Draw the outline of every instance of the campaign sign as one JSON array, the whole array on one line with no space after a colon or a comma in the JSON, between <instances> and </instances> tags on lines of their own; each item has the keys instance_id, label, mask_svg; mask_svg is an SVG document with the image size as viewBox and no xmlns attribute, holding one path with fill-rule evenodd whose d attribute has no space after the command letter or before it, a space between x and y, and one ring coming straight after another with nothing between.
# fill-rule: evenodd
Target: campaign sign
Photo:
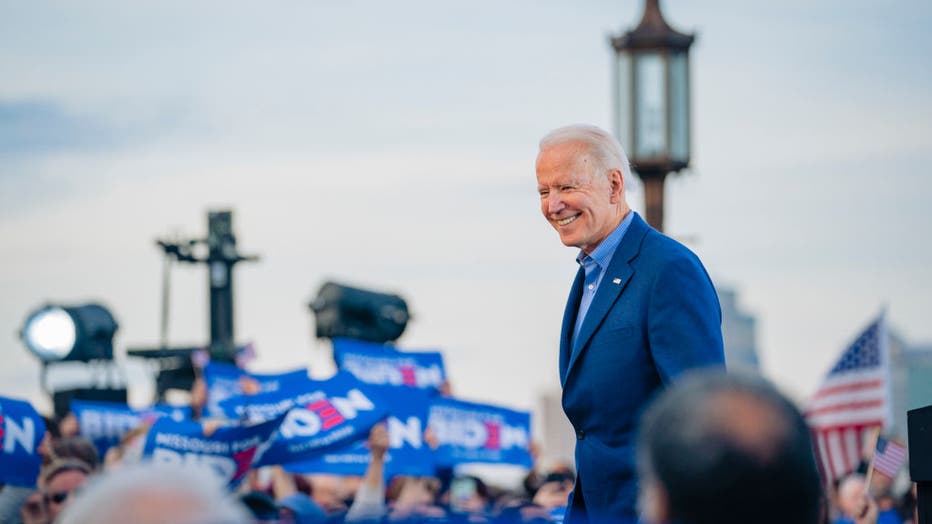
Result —
<instances>
[{"instance_id":1,"label":"campaign sign","mask_svg":"<svg viewBox=\"0 0 932 524\"><path fill-rule=\"evenodd\" d=\"M167 416L177 421L191 419L191 407L175 407L163 404L157 404L151 407L143 409L134 409L126 404L98 401L72 399L70 403L71 411L77 419L81 435L91 440L97 449L101 460L109 448L118 444L125 433L145 422L152 422L159 417Z\"/></svg>"},{"instance_id":2,"label":"campaign sign","mask_svg":"<svg viewBox=\"0 0 932 524\"><path fill-rule=\"evenodd\" d=\"M203 371L207 389L207 414L211 417L223 417L223 412L219 405L222 401L235 395L248 394L268 393L279 391L283 386L306 383L309 379L306 370L301 369L279 374L260 374L250 373L232 364L221 362L210 362L205 366Z\"/></svg>"},{"instance_id":3,"label":"campaign sign","mask_svg":"<svg viewBox=\"0 0 932 524\"><path fill-rule=\"evenodd\" d=\"M35 487L42 460L38 452L38 448L45 434L45 426L44 421L31 405L27 402L0 396L0 443L2 447L0 454L0 484L8 484L14 486Z\"/></svg>"},{"instance_id":4,"label":"campaign sign","mask_svg":"<svg viewBox=\"0 0 932 524\"><path fill-rule=\"evenodd\" d=\"M374 385L404 386L413 388L437 390L443 385L446 379L442 355L438 352L402 352L390 346L348 339L334 339L333 344L335 362L340 369L347 371L363 382Z\"/></svg>"},{"instance_id":5,"label":"campaign sign","mask_svg":"<svg viewBox=\"0 0 932 524\"><path fill-rule=\"evenodd\" d=\"M509 464L531 467L532 463L530 452L530 414L489 405L472 403L446 398L438 398L431 404L428 423L437 438L439 446L436 452L436 463L447 466L474 462Z\"/></svg>"},{"instance_id":6,"label":"campaign sign","mask_svg":"<svg viewBox=\"0 0 932 524\"><path fill-rule=\"evenodd\" d=\"M341 373L325 381L307 381L301 386L285 385L278 392L253 395L240 395L219 403L227 417L253 421L267 420L285 414L278 437L258 465L286 464L312 458L367 435L370 429L387 415L385 402L375 397L365 386L349 374Z\"/></svg>"},{"instance_id":7,"label":"campaign sign","mask_svg":"<svg viewBox=\"0 0 932 524\"><path fill-rule=\"evenodd\" d=\"M195 421L176 421L164 416L155 421L148 433L142 455L156 463L191 466L205 466L210 467L231 486L235 486L246 474L249 469L256 463L273 440L284 417L278 417L262 423L253 425L231 423L221 426L209 435L205 435L202 423Z\"/></svg>"},{"instance_id":8,"label":"campaign sign","mask_svg":"<svg viewBox=\"0 0 932 524\"><path fill-rule=\"evenodd\" d=\"M417 389L394 387L374 387L369 388L387 403L389 414L386 421L389 436L389 449L385 457L385 474L389 477L397 475L430 476L435 475L435 469L432 450L424 440L430 397L428 393ZM362 439L315 459L289 464L285 469L293 473L327 473L341 475L364 475L371 458L366 435Z\"/></svg>"}]
</instances>

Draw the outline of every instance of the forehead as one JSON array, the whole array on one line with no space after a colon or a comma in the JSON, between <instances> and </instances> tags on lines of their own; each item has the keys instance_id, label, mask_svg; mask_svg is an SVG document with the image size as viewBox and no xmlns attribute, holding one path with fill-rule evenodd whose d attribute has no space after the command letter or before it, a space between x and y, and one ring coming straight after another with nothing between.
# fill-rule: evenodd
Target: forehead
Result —
<instances>
[{"instance_id":1,"label":"forehead","mask_svg":"<svg viewBox=\"0 0 932 524\"><path fill-rule=\"evenodd\" d=\"M48 482L49 490L64 489L69 489L75 486L82 484L87 476L83 472L76 470L68 470L57 474Z\"/></svg>"},{"instance_id":2,"label":"forehead","mask_svg":"<svg viewBox=\"0 0 932 524\"><path fill-rule=\"evenodd\" d=\"M544 147L539 153L536 166L538 182L545 183L575 181L588 181L593 171L593 161L588 144L577 141L572 141L554 144Z\"/></svg>"}]
</instances>

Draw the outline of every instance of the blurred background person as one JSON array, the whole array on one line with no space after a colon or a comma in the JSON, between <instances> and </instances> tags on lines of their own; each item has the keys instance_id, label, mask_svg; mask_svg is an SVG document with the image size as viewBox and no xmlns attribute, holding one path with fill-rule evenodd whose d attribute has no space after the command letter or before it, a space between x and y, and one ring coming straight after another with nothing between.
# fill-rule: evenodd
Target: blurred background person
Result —
<instances>
[{"instance_id":1,"label":"blurred background person","mask_svg":"<svg viewBox=\"0 0 932 524\"><path fill-rule=\"evenodd\" d=\"M639 436L638 461L641 489L639 503L643 520L652 524L677 523L700 524L816 524L820 517L821 487L808 429L799 411L775 389L761 378L710 372L692 373L660 396L644 415Z\"/></svg>"},{"instance_id":2,"label":"blurred background person","mask_svg":"<svg viewBox=\"0 0 932 524\"><path fill-rule=\"evenodd\" d=\"M88 485L86 490L62 513L60 523L65 524L153 524L174 523L197 524L247 524L251 522L249 514L239 502L229 494L220 479L208 469L171 466L163 464L140 464L127 466L104 474Z\"/></svg>"}]
</instances>

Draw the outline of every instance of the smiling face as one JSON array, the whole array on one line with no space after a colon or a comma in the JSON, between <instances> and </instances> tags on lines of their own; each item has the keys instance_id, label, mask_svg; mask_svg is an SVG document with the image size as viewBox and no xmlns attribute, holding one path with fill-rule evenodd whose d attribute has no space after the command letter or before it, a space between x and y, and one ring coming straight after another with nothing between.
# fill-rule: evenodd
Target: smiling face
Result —
<instances>
[{"instance_id":1,"label":"smiling face","mask_svg":"<svg viewBox=\"0 0 932 524\"><path fill-rule=\"evenodd\" d=\"M578 141L571 141L552 145L542 149L537 158L537 177L542 213L559 234L564 245L579 248L589 254L618 226L628 209L623 197L623 178L620 169L612 169L606 173L593 159L586 144Z\"/></svg>"}]
</instances>

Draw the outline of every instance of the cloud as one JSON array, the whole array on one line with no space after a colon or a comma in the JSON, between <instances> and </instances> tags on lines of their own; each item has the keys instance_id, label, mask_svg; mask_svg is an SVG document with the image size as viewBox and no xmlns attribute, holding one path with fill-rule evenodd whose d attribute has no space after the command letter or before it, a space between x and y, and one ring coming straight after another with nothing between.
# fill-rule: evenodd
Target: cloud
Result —
<instances>
[{"instance_id":1,"label":"cloud","mask_svg":"<svg viewBox=\"0 0 932 524\"><path fill-rule=\"evenodd\" d=\"M35 100L0 101L0 154L29 155L37 155L61 151L77 151L98 150L116 147L127 141L129 137L101 118L70 112L54 101L50 100L35 99Z\"/></svg>"}]
</instances>

